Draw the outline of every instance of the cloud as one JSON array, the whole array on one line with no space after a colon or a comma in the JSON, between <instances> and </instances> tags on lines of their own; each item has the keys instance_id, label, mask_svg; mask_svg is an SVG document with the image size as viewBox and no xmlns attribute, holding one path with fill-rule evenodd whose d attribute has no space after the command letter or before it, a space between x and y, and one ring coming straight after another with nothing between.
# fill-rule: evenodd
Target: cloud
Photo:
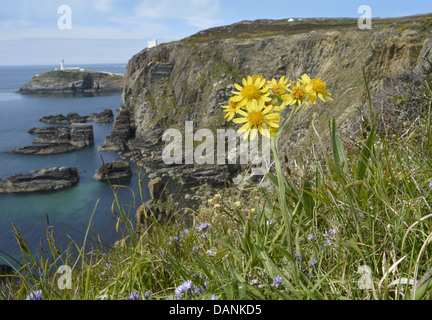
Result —
<instances>
[{"instance_id":1,"label":"cloud","mask_svg":"<svg viewBox=\"0 0 432 320\"><path fill-rule=\"evenodd\" d=\"M219 0L162 0L157 2L149 0L142 0L140 4L137 6L135 11L137 16L152 19L176 19L185 20L189 25L204 28L213 27L218 21L217 17L219 10Z\"/></svg>"},{"instance_id":2,"label":"cloud","mask_svg":"<svg viewBox=\"0 0 432 320\"><path fill-rule=\"evenodd\" d=\"M114 5L113 7L115 1L113 0L96 0L94 4L94 8L98 11L105 12L111 11L114 9Z\"/></svg>"}]
</instances>

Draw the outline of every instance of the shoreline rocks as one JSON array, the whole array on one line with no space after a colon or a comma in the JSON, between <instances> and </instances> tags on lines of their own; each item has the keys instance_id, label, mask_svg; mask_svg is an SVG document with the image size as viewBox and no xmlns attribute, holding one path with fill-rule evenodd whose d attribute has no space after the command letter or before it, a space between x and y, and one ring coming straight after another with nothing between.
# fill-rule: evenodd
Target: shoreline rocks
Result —
<instances>
[{"instance_id":1,"label":"shoreline rocks","mask_svg":"<svg viewBox=\"0 0 432 320\"><path fill-rule=\"evenodd\" d=\"M0 194L5 193L18 193L41 192L60 190L74 185L79 182L80 179L77 168L73 167L54 167L56 168L43 169L34 174L18 174L6 179L0 179Z\"/></svg>"},{"instance_id":2,"label":"shoreline rocks","mask_svg":"<svg viewBox=\"0 0 432 320\"><path fill-rule=\"evenodd\" d=\"M114 115L112 109L106 109L99 113L92 113L88 116L82 116L77 113L70 113L65 116L62 114L52 115L41 118L40 121L45 123L52 124L65 124L80 123L84 123L90 121L101 123L109 123L114 121Z\"/></svg>"},{"instance_id":3,"label":"shoreline rocks","mask_svg":"<svg viewBox=\"0 0 432 320\"><path fill-rule=\"evenodd\" d=\"M76 151L88 146L94 144L94 138L93 127L91 124L79 123L72 123L70 127L47 127L30 129L28 132L32 134L38 134L38 137L31 142L39 145L15 148L4 153L26 154L39 155L66 153Z\"/></svg>"},{"instance_id":4,"label":"shoreline rocks","mask_svg":"<svg viewBox=\"0 0 432 320\"><path fill-rule=\"evenodd\" d=\"M166 182L164 182L162 178L156 178L149 181L148 186L151 197L152 198L139 207L136 212L136 234L138 238L141 236L152 222L153 219L159 223L167 223L170 219L174 219L174 212L173 197L168 190Z\"/></svg>"},{"instance_id":5,"label":"shoreline rocks","mask_svg":"<svg viewBox=\"0 0 432 320\"><path fill-rule=\"evenodd\" d=\"M103 164L105 165L101 166L93 177L95 179L101 181L105 180L120 179L118 180L130 178L132 174L129 163L125 161L114 161L114 162Z\"/></svg>"}]
</instances>

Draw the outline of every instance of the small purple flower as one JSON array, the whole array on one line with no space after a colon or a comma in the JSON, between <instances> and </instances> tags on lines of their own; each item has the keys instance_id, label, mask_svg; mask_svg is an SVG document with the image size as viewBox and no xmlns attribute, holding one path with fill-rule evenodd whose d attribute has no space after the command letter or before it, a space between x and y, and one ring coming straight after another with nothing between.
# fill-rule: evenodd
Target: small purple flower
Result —
<instances>
[{"instance_id":1,"label":"small purple flower","mask_svg":"<svg viewBox=\"0 0 432 320\"><path fill-rule=\"evenodd\" d=\"M209 249L209 251L208 249L206 253L209 255L214 255L217 253L211 249Z\"/></svg>"},{"instance_id":2,"label":"small purple flower","mask_svg":"<svg viewBox=\"0 0 432 320\"><path fill-rule=\"evenodd\" d=\"M310 241L314 239L314 235L313 234L309 234L307 237L307 241L308 240Z\"/></svg>"},{"instance_id":3,"label":"small purple flower","mask_svg":"<svg viewBox=\"0 0 432 320\"><path fill-rule=\"evenodd\" d=\"M194 286L193 289L193 293L196 294L202 294L203 292L201 289L196 286Z\"/></svg>"},{"instance_id":4,"label":"small purple flower","mask_svg":"<svg viewBox=\"0 0 432 320\"><path fill-rule=\"evenodd\" d=\"M281 284L282 280L282 278L280 276L276 276L274 279L272 284L275 286L279 286Z\"/></svg>"},{"instance_id":5,"label":"small purple flower","mask_svg":"<svg viewBox=\"0 0 432 320\"><path fill-rule=\"evenodd\" d=\"M217 300L218 297L215 295L211 295L211 300Z\"/></svg>"},{"instance_id":6,"label":"small purple flower","mask_svg":"<svg viewBox=\"0 0 432 320\"><path fill-rule=\"evenodd\" d=\"M39 291L31 292L26 298L26 300L42 300L42 292L41 290L37 290Z\"/></svg>"},{"instance_id":7,"label":"small purple flower","mask_svg":"<svg viewBox=\"0 0 432 320\"><path fill-rule=\"evenodd\" d=\"M273 220L269 220L271 221L267 221L267 226L269 226L273 224Z\"/></svg>"},{"instance_id":8,"label":"small purple flower","mask_svg":"<svg viewBox=\"0 0 432 320\"><path fill-rule=\"evenodd\" d=\"M201 234L200 237L199 235L200 239L205 240L206 238L207 235L208 237L208 233L203 233L205 234Z\"/></svg>"},{"instance_id":9,"label":"small purple flower","mask_svg":"<svg viewBox=\"0 0 432 320\"><path fill-rule=\"evenodd\" d=\"M329 231L325 231L324 236L325 237L331 237L335 235L336 234L336 230L334 229L330 229Z\"/></svg>"},{"instance_id":10,"label":"small purple flower","mask_svg":"<svg viewBox=\"0 0 432 320\"><path fill-rule=\"evenodd\" d=\"M187 293L192 287L192 282L193 281L189 280L187 281L186 281L180 285L175 289L175 292L178 298L181 299L183 298L183 292Z\"/></svg>"},{"instance_id":11,"label":"small purple flower","mask_svg":"<svg viewBox=\"0 0 432 320\"><path fill-rule=\"evenodd\" d=\"M126 298L126 300L140 300L141 298L140 294L136 291L132 291L129 297Z\"/></svg>"},{"instance_id":12,"label":"small purple flower","mask_svg":"<svg viewBox=\"0 0 432 320\"><path fill-rule=\"evenodd\" d=\"M204 285L205 289L208 290L209 288L209 286L207 282L205 280Z\"/></svg>"},{"instance_id":13,"label":"small purple flower","mask_svg":"<svg viewBox=\"0 0 432 320\"><path fill-rule=\"evenodd\" d=\"M182 289L179 287L178 286L175 290L175 293L178 299L182 299L183 298Z\"/></svg>"},{"instance_id":14,"label":"small purple flower","mask_svg":"<svg viewBox=\"0 0 432 320\"><path fill-rule=\"evenodd\" d=\"M185 281L182 285L183 287L183 289L186 293L189 289L193 288L192 287L192 281L190 280Z\"/></svg>"},{"instance_id":15,"label":"small purple flower","mask_svg":"<svg viewBox=\"0 0 432 320\"><path fill-rule=\"evenodd\" d=\"M105 269L107 270L111 268L111 265L108 263L105 264Z\"/></svg>"},{"instance_id":16,"label":"small purple flower","mask_svg":"<svg viewBox=\"0 0 432 320\"><path fill-rule=\"evenodd\" d=\"M199 231L202 231L207 229L212 226L209 223L205 222L201 224L197 226L196 225L196 229Z\"/></svg>"},{"instance_id":17,"label":"small purple flower","mask_svg":"<svg viewBox=\"0 0 432 320\"><path fill-rule=\"evenodd\" d=\"M294 254L294 257L296 261L301 262L302 262L303 258L303 255L301 254Z\"/></svg>"},{"instance_id":18,"label":"small purple flower","mask_svg":"<svg viewBox=\"0 0 432 320\"><path fill-rule=\"evenodd\" d=\"M429 186L429 187L432 192L432 180Z\"/></svg>"},{"instance_id":19,"label":"small purple flower","mask_svg":"<svg viewBox=\"0 0 432 320\"><path fill-rule=\"evenodd\" d=\"M309 267L312 267L317 264L317 260L315 259L313 259L309 265Z\"/></svg>"},{"instance_id":20,"label":"small purple flower","mask_svg":"<svg viewBox=\"0 0 432 320\"><path fill-rule=\"evenodd\" d=\"M327 239L325 244L323 245L326 246L331 246L332 244L330 240L331 239Z\"/></svg>"},{"instance_id":21,"label":"small purple flower","mask_svg":"<svg viewBox=\"0 0 432 320\"><path fill-rule=\"evenodd\" d=\"M145 298L148 299L151 293L149 290L145 292Z\"/></svg>"}]
</instances>

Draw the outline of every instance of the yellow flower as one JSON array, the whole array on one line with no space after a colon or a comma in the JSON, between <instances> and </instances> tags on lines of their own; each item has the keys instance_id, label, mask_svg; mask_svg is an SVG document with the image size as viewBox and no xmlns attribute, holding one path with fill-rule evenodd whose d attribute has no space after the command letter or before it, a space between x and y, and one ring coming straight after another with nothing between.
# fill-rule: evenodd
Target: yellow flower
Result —
<instances>
[{"instance_id":1,"label":"yellow flower","mask_svg":"<svg viewBox=\"0 0 432 320\"><path fill-rule=\"evenodd\" d=\"M257 79L261 80L266 79L261 75L253 75L252 77L252 81L254 84Z\"/></svg>"},{"instance_id":2,"label":"yellow flower","mask_svg":"<svg viewBox=\"0 0 432 320\"><path fill-rule=\"evenodd\" d=\"M248 76L247 79L242 79L243 88L238 84L234 84L234 85L238 91L231 92L236 95L232 99L233 101L238 103L240 108L244 107L246 104L251 103L254 99L259 103L269 101L271 101L268 90L267 86L265 86L266 82L265 78L257 78L254 82L251 76Z\"/></svg>"},{"instance_id":3,"label":"yellow flower","mask_svg":"<svg viewBox=\"0 0 432 320\"><path fill-rule=\"evenodd\" d=\"M239 109L238 102L234 102L231 97L228 102L229 104L226 106L220 106L225 109L222 111L226 112L226 116L225 114L224 118L228 118L227 121L227 122L231 121Z\"/></svg>"},{"instance_id":4,"label":"yellow flower","mask_svg":"<svg viewBox=\"0 0 432 320\"><path fill-rule=\"evenodd\" d=\"M296 104L300 106L303 103L309 105L309 103L307 100L308 96L315 94L312 90L313 87L312 84L307 84L301 85L300 82L297 82L296 86L291 89L291 91L289 88L290 93L282 96L282 99L285 100L286 104L291 105L292 105Z\"/></svg>"},{"instance_id":5,"label":"yellow flower","mask_svg":"<svg viewBox=\"0 0 432 320\"><path fill-rule=\"evenodd\" d=\"M283 76L279 79L278 83L275 78L268 82L269 90L275 95L281 96L282 95L288 90L288 87L292 84L290 83L286 83L290 80L288 79Z\"/></svg>"},{"instance_id":6,"label":"yellow flower","mask_svg":"<svg viewBox=\"0 0 432 320\"><path fill-rule=\"evenodd\" d=\"M332 101L334 100L331 97L330 99L331 93L327 92L326 83L319 78L315 78L311 79L308 75L304 74L299 81L305 84L305 85L310 84L312 85L312 89L315 93L310 96L310 100L315 104L316 102L316 98L319 97L323 102Z\"/></svg>"},{"instance_id":7,"label":"yellow flower","mask_svg":"<svg viewBox=\"0 0 432 320\"><path fill-rule=\"evenodd\" d=\"M232 121L238 123L245 123L238 131L238 133L244 133L243 139L246 140L250 133L250 141L254 140L257 135L257 130L262 135L270 138L270 133L268 127L278 128L279 126L278 122L280 121L278 113L271 112L273 108L273 105L266 106L264 100L258 103L257 100L252 100L252 102L246 104L246 111L242 110L238 110L238 114L242 114L243 118L237 118Z\"/></svg>"}]
</instances>

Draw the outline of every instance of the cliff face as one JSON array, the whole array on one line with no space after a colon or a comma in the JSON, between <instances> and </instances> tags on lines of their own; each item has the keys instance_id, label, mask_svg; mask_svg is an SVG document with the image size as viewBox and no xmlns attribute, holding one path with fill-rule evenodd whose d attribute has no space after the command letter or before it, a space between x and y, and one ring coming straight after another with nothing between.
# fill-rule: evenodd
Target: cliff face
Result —
<instances>
[{"instance_id":1,"label":"cliff face","mask_svg":"<svg viewBox=\"0 0 432 320\"><path fill-rule=\"evenodd\" d=\"M286 21L266 21L243 22L230 26L206 30L186 39L143 50L130 60L125 75L121 112L115 122L113 131L101 149L128 151L135 159L153 161L159 155L163 130L170 128L183 128L185 121L194 121L194 128L207 128L213 130L230 126L223 117L221 105L226 105L235 82L240 83L243 76L260 74L269 79L287 75L292 81L306 73L312 77L319 77L326 81L328 89L333 95L334 103L318 104L301 110L281 139L282 149L290 153L309 147L315 138L310 124L314 115L316 119L315 126L324 136L330 119L335 117L342 135L354 137L361 131L363 115L368 112L363 75L363 66L373 95L381 89L386 78L395 76L402 72L407 71L419 74L432 65L432 38L430 30L430 20L415 18L400 19L375 21L372 30L359 30L356 20L331 20L309 21L290 23ZM158 170L158 165L148 166L149 170Z\"/></svg>"},{"instance_id":2,"label":"cliff face","mask_svg":"<svg viewBox=\"0 0 432 320\"><path fill-rule=\"evenodd\" d=\"M53 71L40 74L33 77L32 80L27 83L20 88L19 93L63 93L86 92L121 92L123 87L123 76L121 75L104 72L71 70L64 71Z\"/></svg>"}]
</instances>

